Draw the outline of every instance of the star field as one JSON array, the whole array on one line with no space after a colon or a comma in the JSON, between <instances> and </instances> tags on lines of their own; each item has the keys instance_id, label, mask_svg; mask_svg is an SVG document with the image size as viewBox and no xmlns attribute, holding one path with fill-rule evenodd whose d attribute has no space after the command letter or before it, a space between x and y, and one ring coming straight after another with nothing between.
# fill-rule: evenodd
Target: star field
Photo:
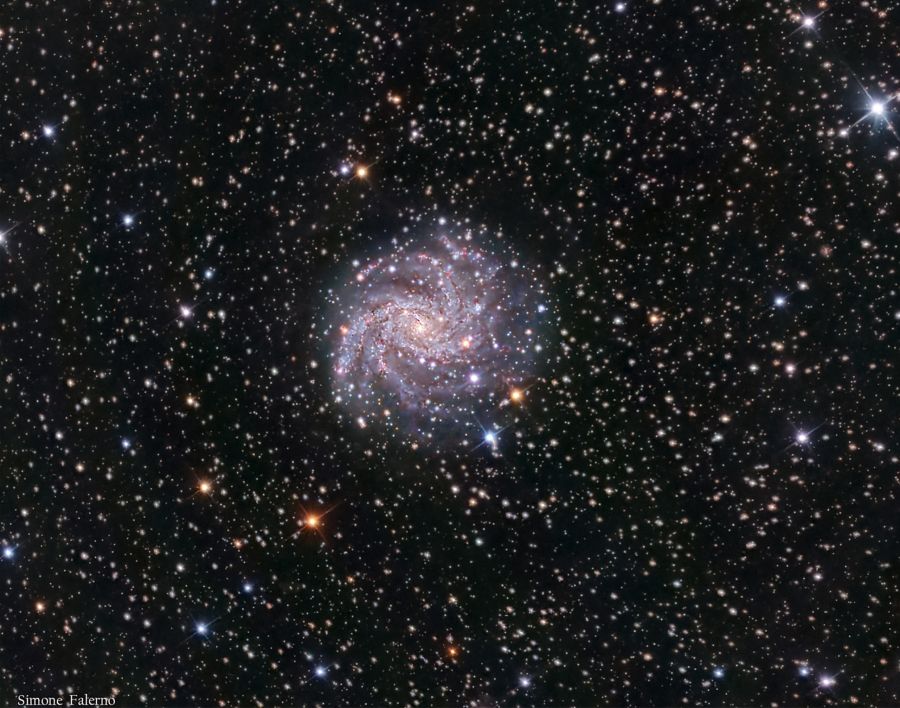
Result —
<instances>
[{"instance_id":1,"label":"star field","mask_svg":"<svg viewBox=\"0 0 900 708\"><path fill-rule=\"evenodd\" d=\"M13 1L0 12L0 139L0 412L0 702L71 696L113 697L119 706L697 706L892 705L900 704L898 481L900 23L890 2L623 2L269 3L244 1L71 3Z\"/></svg>"}]
</instances>

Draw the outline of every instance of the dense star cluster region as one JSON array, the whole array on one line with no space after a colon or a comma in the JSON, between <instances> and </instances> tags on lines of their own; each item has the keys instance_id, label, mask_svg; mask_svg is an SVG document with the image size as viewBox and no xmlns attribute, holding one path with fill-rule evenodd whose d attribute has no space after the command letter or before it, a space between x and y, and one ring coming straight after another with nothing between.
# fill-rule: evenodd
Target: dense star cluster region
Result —
<instances>
[{"instance_id":1,"label":"dense star cluster region","mask_svg":"<svg viewBox=\"0 0 900 708\"><path fill-rule=\"evenodd\" d=\"M546 294L539 281L514 259L503 262L482 252L469 235L460 241L441 236L424 247L401 248L358 269L350 283L333 296L339 325L332 367L336 402L345 404L359 426L397 424L406 432L434 439L435 435L457 437L473 427L479 434L480 442L495 448L498 433L494 423L483 429L480 420L495 419L498 407L522 403L546 346L539 334L547 320Z\"/></svg>"},{"instance_id":2,"label":"dense star cluster region","mask_svg":"<svg viewBox=\"0 0 900 708\"><path fill-rule=\"evenodd\" d=\"M0 10L0 705L115 698L120 707L441 707L900 706L900 270L900 9L888 0L446 0L436 3L402 0L6 0Z\"/></svg>"}]
</instances>

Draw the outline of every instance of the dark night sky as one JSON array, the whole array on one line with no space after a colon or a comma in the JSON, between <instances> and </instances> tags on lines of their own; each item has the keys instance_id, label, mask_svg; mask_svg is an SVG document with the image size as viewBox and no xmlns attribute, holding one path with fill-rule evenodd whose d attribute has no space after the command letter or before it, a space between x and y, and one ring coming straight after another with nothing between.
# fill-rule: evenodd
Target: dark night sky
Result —
<instances>
[{"instance_id":1,"label":"dark night sky","mask_svg":"<svg viewBox=\"0 0 900 708\"><path fill-rule=\"evenodd\" d=\"M116 695L118 706L453 706L900 705L898 482L900 35L896 6L884 1L819 3L641 0L586 2L27 2L9 0L0 11L0 470L0 703L14 705L17 696Z\"/></svg>"}]
</instances>

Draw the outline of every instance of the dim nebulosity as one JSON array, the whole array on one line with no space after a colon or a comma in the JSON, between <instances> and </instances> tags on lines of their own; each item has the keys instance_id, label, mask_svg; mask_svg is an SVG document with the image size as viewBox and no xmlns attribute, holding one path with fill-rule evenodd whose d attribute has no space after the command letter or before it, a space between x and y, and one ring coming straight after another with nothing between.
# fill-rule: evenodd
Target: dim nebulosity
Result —
<instances>
[{"instance_id":1,"label":"dim nebulosity","mask_svg":"<svg viewBox=\"0 0 900 708\"><path fill-rule=\"evenodd\" d=\"M889 0L663 0L309 1L217 0L6 0L0 12L0 706L82 697L115 698L117 706L317 707L900 706L900 8Z\"/></svg>"},{"instance_id":2,"label":"dim nebulosity","mask_svg":"<svg viewBox=\"0 0 900 708\"><path fill-rule=\"evenodd\" d=\"M541 313L547 312L542 285L514 259L504 262L483 252L470 238L455 241L445 236L423 246L416 244L375 260L357 271L352 281L335 296L340 323L333 367L336 400L350 410L361 428L371 423L404 425L406 431L433 438L434 432L455 429L456 434L479 426L478 419L492 413L494 408L524 396L544 347L539 336Z\"/></svg>"}]
</instances>

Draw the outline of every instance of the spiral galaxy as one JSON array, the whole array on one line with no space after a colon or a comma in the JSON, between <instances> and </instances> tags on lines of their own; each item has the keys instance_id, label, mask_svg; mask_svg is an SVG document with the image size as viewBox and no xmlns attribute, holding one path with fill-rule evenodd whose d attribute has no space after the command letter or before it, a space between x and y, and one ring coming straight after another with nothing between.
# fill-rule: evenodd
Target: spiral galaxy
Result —
<instances>
[{"instance_id":1,"label":"spiral galaxy","mask_svg":"<svg viewBox=\"0 0 900 708\"><path fill-rule=\"evenodd\" d=\"M534 375L541 347L539 319L545 310L543 289L538 279L514 259L504 260L486 253L467 240L452 240L445 237L413 249L399 249L358 269L351 281L334 295L338 320L332 370L335 400L351 413L360 428L375 423L429 436L442 429L476 429L503 401L517 400Z\"/></svg>"}]
</instances>

